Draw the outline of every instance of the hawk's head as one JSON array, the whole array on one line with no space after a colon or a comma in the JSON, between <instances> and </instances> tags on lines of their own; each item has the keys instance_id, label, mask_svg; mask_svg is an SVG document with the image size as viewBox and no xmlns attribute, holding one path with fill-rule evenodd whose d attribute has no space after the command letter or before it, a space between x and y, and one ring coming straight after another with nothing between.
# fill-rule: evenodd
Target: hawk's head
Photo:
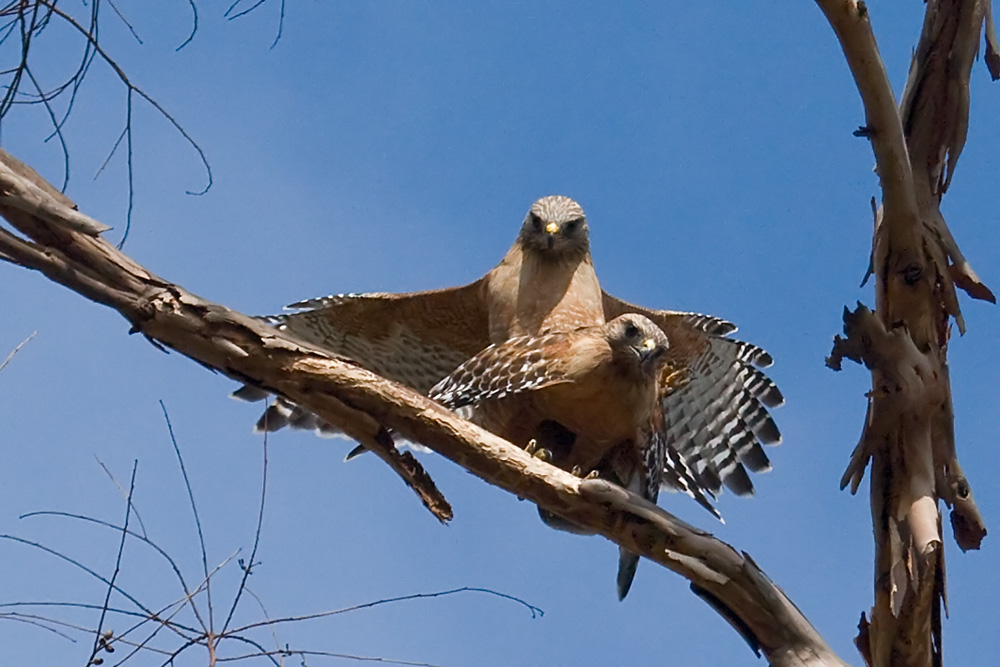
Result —
<instances>
[{"instance_id":1,"label":"hawk's head","mask_svg":"<svg viewBox=\"0 0 1000 667\"><path fill-rule=\"evenodd\" d=\"M524 249L538 253L543 257L579 259L589 254L589 234L586 218L582 208L576 201L564 196L548 196L540 199L533 204L526 217L518 237L518 241Z\"/></svg>"},{"instance_id":2,"label":"hawk's head","mask_svg":"<svg viewBox=\"0 0 1000 667\"><path fill-rule=\"evenodd\" d=\"M669 346L668 338L661 328L644 316L636 313L630 313L619 316L605 325L607 339L616 358L628 367L644 373L655 373L662 361Z\"/></svg>"}]
</instances>

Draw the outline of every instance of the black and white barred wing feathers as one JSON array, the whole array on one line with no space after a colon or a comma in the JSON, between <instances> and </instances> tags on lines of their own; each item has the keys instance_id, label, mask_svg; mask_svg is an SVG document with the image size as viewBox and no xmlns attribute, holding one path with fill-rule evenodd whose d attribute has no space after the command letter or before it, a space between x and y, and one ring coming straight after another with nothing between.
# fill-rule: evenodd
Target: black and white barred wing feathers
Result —
<instances>
[{"instance_id":1,"label":"black and white barred wing feathers","mask_svg":"<svg viewBox=\"0 0 1000 667\"><path fill-rule=\"evenodd\" d=\"M579 364L580 357L597 350L581 343L598 329L606 330L610 325L536 337L520 337L490 347L460 366L431 390L430 397L468 418L475 416L470 408L485 401L496 401L562 383L584 382L593 377L588 371L610 361L599 354ZM714 496L712 489L705 487L685 458L672 446L669 423L661 403L656 403L646 423L610 451L599 472L655 503L661 487L687 494L721 521L721 516L712 503ZM600 422L603 403L598 392L589 396L587 410ZM503 418L486 424L503 430L507 425ZM575 435L586 440L589 434L585 431ZM612 383L601 389L614 392ZM544 414L545 417L559 418L560 414ZM486 418L497 416L495 412Z\"/></svg>"},{"instance_id":2,"label":"black and white barred wing feathers","mask_svg":"<svg viewBox=\"0 0 1000 667\"><path fill-rule=\"evenodd\" d=\"M715 492L704 484L700 476L690 466L685 458L671 444L668 425L664 423L663 428L652 432L653 439L652 446L646 450L646 457L644 464L647 470L659 460L661 467L661 474L657 479L659 488L674 492L679 492L689 496L721 522L725 523L718 509L714 506Z\"/></svg>"},{"instance_id":3,"label":"black and white barred wing feathers","mask_svg":"<svg viewBox=\"0 0 1000 667\"><path fill-rule=\"evenodd\" d=\"M780 434L767 409L782 405L784 399L777 387L761 370L773 363L770 355L759 347L726 336L737 329L733 324L717 318L691 313L649 310L620 300L604 293L605 315L610 318L625 312L642 313L662 328L671 341L667 364L661 378L661 400L666 414L669 448L680 453L705 488L717 493L723 485L739 495L752 494L753 486L746 469L762 473L770 468L770 462L761 445L780 443Z\"/></svg>"},{"instance_id":4,"label":"black and white barred wing feathers","mask_svg":"<svg viewBox=\"0 0 1000 667\"><path fill-rule=\"evenodd\" d=\"M490 400L496 400L525 392L539 389L569 380L564 357L577 333L558 333L541 336L523 336L513 338L503 343L490 346L462 364L430 390L429 397L451 409L456 410Z\"/></svg>"}]
</instances>

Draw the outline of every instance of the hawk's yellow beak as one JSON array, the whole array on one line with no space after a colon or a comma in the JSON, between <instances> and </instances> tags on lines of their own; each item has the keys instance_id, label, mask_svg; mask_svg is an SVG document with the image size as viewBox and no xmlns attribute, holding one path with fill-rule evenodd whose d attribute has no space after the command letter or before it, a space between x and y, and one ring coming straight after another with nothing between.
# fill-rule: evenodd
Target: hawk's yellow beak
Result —
<instances>
[{"instance_id":1,"label":"hawk's yellow beak","mask_svg":"<svg viewBox=\"0 0 1000 667\"><path fill-rule=\"evenodd\" d=\"M549 234L555 234L559 228L558 224L554 222L549 222L545 227L545 231Z\"/></svg>"},{"instance_id":2,"label":"hawk's yellow beak","mask_svg":"<svg viewBox=\"0 0 1000 667\"><path fill-rule=\"evenodd\" d=\"M665 352L665 348L660 345L654 338L647 338L636 348L636 352L641 364L645 365L649 365L653 363Z\"/></svg>"}]
</instances>

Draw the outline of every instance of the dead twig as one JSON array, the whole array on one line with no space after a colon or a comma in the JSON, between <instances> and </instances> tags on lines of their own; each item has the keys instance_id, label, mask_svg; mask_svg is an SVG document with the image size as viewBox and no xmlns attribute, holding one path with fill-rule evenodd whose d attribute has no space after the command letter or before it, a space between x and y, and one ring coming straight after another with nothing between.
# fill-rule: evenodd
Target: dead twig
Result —
<instances>
[{"instance_id":1,"label":"dead twig","mask_svg":"<svg viewBox=\"0 0 1000 667\"><path fill-rule=\"evenodd\" d=\"M0 82L4 83L4 93L0 101L0 120L18 106L42 105L53 131L46 141L54 137L58 139L63 158L63 180L60 190L65 190L70 178L70 152L62 130L72 112L75 102L95 60L104 63L127 89L124 128L97 174L102 171L124 141L126 148L126 166L129 197L125 228L120 243L124 243L130 230L134 200L133 115L135 95L144 100L159 114L167 120L196 153L206 173L206 185L198 191L189 191L188 194L204 194L212 185L211 168L201 147L170 112L128 77L124 70L103 47L99 39L103 3L94 2L85 7L86 16L76 10L65 8L54 0L13 1L0 8L0 21L7 19L7 24L0 31L0 43L15 36L20 39L20 48L16 62L0 71ZM32 55L47 46L44 42L44 31L53 20L68 26L82 38L82 47L73 69L56 85L46 86L36 78L31 65L38 58ZM108 2L116 18L123 23L138 43L142 44L134 25L128 20L114 2ZM197 9L193 0L188 0L192 11L192 31L178 49L190 42L197 29ZM64 38L58 45L60 52L66 52L68 43Z\"/></svg>"},{"instance_id":2,"label":"dead twig","mask_svg":"<svg viewBox=\"0 0 1000 667\"><path fill-rule=\"evenodd\" d=\"M35 331L20 343L10 352L2 363L0 363L0 372L10 363L13 358L21 349L25 345L37 335L37 331Z\"/></svg>"}]
</instances>

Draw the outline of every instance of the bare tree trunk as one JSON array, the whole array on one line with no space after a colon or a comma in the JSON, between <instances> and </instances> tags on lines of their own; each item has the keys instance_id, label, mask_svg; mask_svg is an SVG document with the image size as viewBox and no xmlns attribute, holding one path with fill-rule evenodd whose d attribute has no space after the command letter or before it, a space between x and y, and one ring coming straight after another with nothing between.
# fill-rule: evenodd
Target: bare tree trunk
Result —
<instances>
[{"instance_id":1,"label":"bare tree trunk","mask_svg":"<svg viewBox=\"0 0 1000 667\"><path fill-rule=\"evenodd\" d=\"M857 644L868 665L941 665L941 622L945 575L938 499L951 506L954 535L962 549L978 548L986 530L956 456L947 354L951 316L964 332L955 286L977 298L996 302L962 255L941 213L940 202L949 185L966 138L969 106L969 77L990 3L979 0L928 1L922 34L914 55L902 103L898 109L873 36L865 4L851 0L817 0L837 34L865 106L866 123L856 134L871 139L883 195L882 207L875 208L875 228L870 273L875 276L876 313L861 306L844 314L846 340L837 336L829 364L838 370L843 356L865 364L872 371L872 387L864 429L841 483L855 492L871 459L871 508L876 546L875 597L870 626L863 615ZM987 60L995 80L998 74L997 50L989 21Z\"/></svg>"},{"instance_id":2,"label":"bare tree trunk","mask_svg":"<svg viewBox=\"0 0 1000 667\"><path fill-rule=\"evenodd\" d=\"M0 226L0 258L38 271L90 299L114 308L132 324L131 332L144 334L154 345L169 347L221 373L287 396L364 443L381 449L390 464L395 452L386 427L425 444L485 480L559 514L690 579L692 590L721 614L742 635L754 651L779 667L845 666L786 595L747 556L624 489L598 479L582 480L527 454L523 450L467 422L418 393L330 355L257 320L195 296L179 286L155 276L100 238L101 224L75 211L72 204L30 169L0 150L0 213L24 238ZM410 485L436 495L431 482L394 468Z\"/></svg>"}]
</instances>

